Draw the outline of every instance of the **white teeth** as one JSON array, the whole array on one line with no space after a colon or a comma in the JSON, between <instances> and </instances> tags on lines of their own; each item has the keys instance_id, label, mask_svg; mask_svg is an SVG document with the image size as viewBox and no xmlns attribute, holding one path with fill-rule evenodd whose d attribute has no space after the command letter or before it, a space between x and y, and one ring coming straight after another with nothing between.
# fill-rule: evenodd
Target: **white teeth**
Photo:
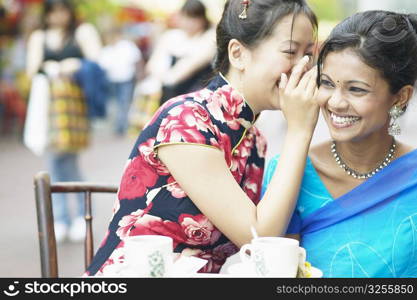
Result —
<instances>
[{"instance_id":1,"label":"white teeth","mask_svg":"<svg viewBox=\"0 0 417 300\"><path fill-rule=\"evenodd\" d=\"M341 125L350 125L354 123L360 119L360 117L348 116L340 116L333 114L335 113L330 113L332 114L330 115L333 122L338 124Z\"/></svg>"}]
</instances>

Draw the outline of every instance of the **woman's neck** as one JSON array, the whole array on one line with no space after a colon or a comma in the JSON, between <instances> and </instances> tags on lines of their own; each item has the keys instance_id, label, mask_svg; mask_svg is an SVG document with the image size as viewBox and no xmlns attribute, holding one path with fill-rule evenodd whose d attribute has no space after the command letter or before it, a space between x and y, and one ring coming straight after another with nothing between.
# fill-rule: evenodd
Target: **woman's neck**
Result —
<instances>
[{"instance_id":1,"label":"woman's neck","mask_svg":"<svg viewBox=\"0 0 417 300\"><path fill-rule=\"evenodd\" d=\"M338 154L348 167L360 173L366 173L378 166L384 159L387 155L392 144L393 140L392 136L385 133L380 134L365 138L359 141L351 142L336 142L336 149ZM394 154L394 158L396 158L397 154Z\"/></svg>"}]
</instances>

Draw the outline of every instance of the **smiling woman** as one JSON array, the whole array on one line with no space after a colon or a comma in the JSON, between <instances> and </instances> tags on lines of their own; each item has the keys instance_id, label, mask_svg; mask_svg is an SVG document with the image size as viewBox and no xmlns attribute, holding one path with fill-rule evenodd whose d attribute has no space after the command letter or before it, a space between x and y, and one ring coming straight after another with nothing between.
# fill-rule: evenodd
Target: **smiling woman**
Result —
<instances>
[{"instance_id":1,"label":"smiling woman","mask_svg":"<svg viewBox=\"0 0 417 300\"><path fill-rule=\"evenodd\" d=\"M321 75L320 86L319 102L323 109L322 111L325 119L328 123L332 138L339 142L352 140L353 141L363 140L365 136L369 142L375 135L374 139L379 139L381 132L390 142L391 138L388 135L388 112L395 101L394 97L391 93L389 83L381 76L379 71L365 64L359 56L351 49L346 49L338 52L332 52L328 54L324 63ZM362 164L358 167L366 170L370 166ZM376 161L380 160L380 157L375 157ZM407 87L404 92L409 92ZM407 95L403 98L408 100ZM349 68L344 68L347 64Z\"/></svg>"},{"instance_id":2,"label":"smiling woman","mask_svg":"<svg viewBox=\"0 0 417 300\"><path fill-rule=\"evenodd\" d=\"M318 115L316 79L316 68L306 72L317 22L313 13L303 0L263 0L251 1L231 0L226 3L222 18L217 28L217 46L216 75L205 89L170 99L157 112L142 132L134 146L122 178L114 213L107 235L86 274L91 275L106 275L107 266L123 262L124 255L124 239L133 235L164 235L173 238L174 252L178 255L192 255L208 260L202 272L218 273L227 258L238 251L238 247L252 240L250 229L253 225L260 236L278 236L284 232L295 203L308 150ZM282 156L282 169L277 171L273 179L274 186L260 200L260 191L266 148L265 140L253 124L261 111L267 109L282 109L288 121L288 131ZM239 18L243 10L246 14L246 18Z\"/></svg>"},{"instance_id":3,"label":"smiling woman","mask_svg":"<svg viewBox=\"0 0 417 300\"><path fill-rule=\"evenodd\" d=\"M392 135L398 132L397 118L405 111L413 92L413 86L417 79L417 20L415 16L383 11L368 11L356 14L337 25L323 45L318 59L319 75L318 79L319 89L318 102L328 126L332 140L313 147L310 152L295 212L290 223L287 233L297 235L307 252L308 260L323 271L325 277L417 277L417 244L416 240L417 208L417 151L405 144L396 141ZM276 157L268 167L264 181L266 187L278 162Z\"/></svg>"}]
</instances>

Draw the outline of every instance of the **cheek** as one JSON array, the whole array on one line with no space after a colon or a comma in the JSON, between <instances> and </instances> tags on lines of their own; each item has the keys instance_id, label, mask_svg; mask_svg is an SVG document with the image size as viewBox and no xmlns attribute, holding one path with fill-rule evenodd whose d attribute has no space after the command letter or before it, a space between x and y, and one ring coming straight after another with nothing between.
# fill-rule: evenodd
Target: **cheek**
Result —
<instances>
[{"instance_id":1,"label":"cheek","mask_svg":"<svg viewBox=\"0 0 417 300\"><path fill-rule=\"evenodd\" d=\"M317 102L320 107L325 107L327 104L333 93L333 91L320 87L317 96Z\"/></svg>"},{"instance_id":2,"label":"cheek","mask_svg":"<svg viewBox=\"0 0 417 300\"><path fill-rule=\"evenodd\" d=\"M366 109L360 108L358 108L358 112L362 115L362 117L367 119L370 122L377 124L385 124L388 120L388 113L384 113L386 112L377 107L370 107Z\"/></svg>"},{"instance_id":3,"label":"cheek","mask_svg":"<svg viewBox=\"0 0 417 300\"><path fill-rule=\"evenodd\" d=\"M289 74L292 68L292 64L290 60L288 58L280 56L279 55L276 59L276 69L278 74L281 75L281 73Z\"/></svg>"},{"instance_id":4,"label":"cheek","mask_svg":"<svg viewBox=\"0 0 417 300\"><path fill-rule=\"evenodd\" d=\"M269 49L257 57L257 62L254 64L258 67L262 67L263 71L268 77L272 77L276 80L279 79L282 73L289 74L292 67L291 61L286 57L282 54L276 51L276 49Z\"/></svg>"}]
</instances>

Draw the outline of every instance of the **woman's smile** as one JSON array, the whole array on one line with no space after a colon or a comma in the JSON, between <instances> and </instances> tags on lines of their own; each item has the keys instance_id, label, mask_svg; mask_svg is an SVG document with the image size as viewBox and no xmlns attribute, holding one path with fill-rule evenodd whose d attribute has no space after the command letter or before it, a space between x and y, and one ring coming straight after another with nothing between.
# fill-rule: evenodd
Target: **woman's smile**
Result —
<instances>
[{"instance_id":1,"label":"woman's smile","mask_svg":"<svg viewBox=\"0 0 417 300\"><path fill-rule=\"evenodd\" d=\"M361 117L350 115L343 115L335 113L329 110L328 109L328 114L329 114L332 126L338 129L347 128L352 127L358 124L361 119Z\"/></svg>"}]
</instances>

